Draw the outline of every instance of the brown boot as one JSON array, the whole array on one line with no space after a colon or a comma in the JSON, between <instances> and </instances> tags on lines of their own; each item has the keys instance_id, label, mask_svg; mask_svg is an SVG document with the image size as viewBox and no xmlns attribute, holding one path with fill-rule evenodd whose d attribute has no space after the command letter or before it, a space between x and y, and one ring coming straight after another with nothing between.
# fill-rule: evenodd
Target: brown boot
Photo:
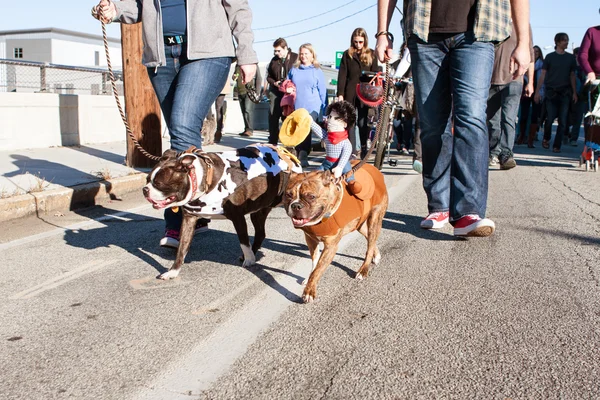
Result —
<instances>
[{"instance_id":1,"label":"brown boot","mask_svg":"<svg viewBox=\"0 0 600 400\"><path fill-rule=\"evenodd\" d=\"M538 126L538 124L531 123L529 132L528 141L528 148L535 148L535 146L533 144L537 132Z\"/></svg>"},{"instance_id":2,"label":"brown boot","mask_svg":"<svg viewBox=\"0 0 600 400\"><path fill-rule=\"evenodd\" d=\"M359 194L362 190L362 184L361 184L355 180L351 180L353 181L347 182L347 188L349 193L353 195Z\"/></svg>"},{"instance_id":3,"label":"brown boot","mask_svg":"<svg viewBox=\"0 0 600 400\"><path fill-rule=\"evenodd\" d=\"M519 135L516 141L516 144L519 145L526 143L527 139L526 137L527 121L525 121L522 124L520 120L519 125Z\"/></svg>"}]
</instances>

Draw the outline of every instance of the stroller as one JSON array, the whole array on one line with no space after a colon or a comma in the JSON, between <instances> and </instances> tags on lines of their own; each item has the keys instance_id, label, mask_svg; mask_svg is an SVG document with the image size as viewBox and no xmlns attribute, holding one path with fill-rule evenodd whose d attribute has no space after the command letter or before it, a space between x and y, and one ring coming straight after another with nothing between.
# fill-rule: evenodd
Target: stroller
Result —
<instances>
[{"instance_id":1,"label":"stroller","mask_svg":"<svg viewBox=\"0 0 600 400\"><path fill-rule=\"evenodd\" d=\"M598 158L600 155L600 105L599 92L600 78L589 83L588 98L588 102L590 111L585 115L584 127L585 137L585 142L583 151L580 157L580 166L585 164L586 171L590 171L592 169L598 173L599 167Z\"/></svg>"}]
</instances>

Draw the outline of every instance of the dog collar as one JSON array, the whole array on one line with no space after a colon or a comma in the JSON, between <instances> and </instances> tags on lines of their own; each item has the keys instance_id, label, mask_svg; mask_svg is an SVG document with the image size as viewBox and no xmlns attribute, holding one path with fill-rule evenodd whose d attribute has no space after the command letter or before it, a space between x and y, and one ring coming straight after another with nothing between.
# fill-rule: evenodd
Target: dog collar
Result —
<instances>
[{"instance_id":1,"label":"dog collar","mask_svg":"<svg viewBox=\"0 0 600 400\"><path fill-rule=\"evenodd\" d=\"M192 196L197 192L198 186L196 170L195 168L191 168L189 172L189 176L191 183Z\"/></svg>"},{"instance_id":2,"label":"dog collar","mask_svg":"<svg viewBox=\"0 0 600 400\"><path fill-rule=\"evenodd\" d=\"M182 153L180 157L183 157L187 155L191 155L195 157L195 159L188 173L188 176L191 182L191 190L187 197L187 201L195 200L205 193L207 193L212 183L214 171L214 165L212 160L202 149L197 149L193 146ZM203 167L203 178L202 176L203 184L199 189L198 178L196 171L198 167ZM204 166L202 166L200 160L204 161Z\"/></svg>"}]
</instances>

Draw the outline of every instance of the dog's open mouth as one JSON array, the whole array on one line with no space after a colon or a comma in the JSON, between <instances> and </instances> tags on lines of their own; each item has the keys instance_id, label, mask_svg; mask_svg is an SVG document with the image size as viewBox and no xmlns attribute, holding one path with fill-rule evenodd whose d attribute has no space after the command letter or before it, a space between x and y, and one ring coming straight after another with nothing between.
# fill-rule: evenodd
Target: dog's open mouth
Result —
<instances>
[{"instance_id":1,"label":"dog's open mouth","mask_svg":"<svg viewBox=\"0 0 600 400\"><path fill-rule=\"evenodd\" d=\"M292 216L292 220L294 227L301 227L305 225L311 221L311 219L309 218L301 218L303 219L293 218Z\"/></svg>"},{"instance_id":2,"label":"dog's open mouth","mask_svg":"<svg viewBox=\"0 0 600 400\"><path fill-rule=\"evenodd\" d=\"M165 208L170 204L176 201L176 196L171 196L163 200L157 201L149 197L145 197L152 205L154 209L160 209Z\"/></svg>"},{"instance_id":3,"label":"dog's open mouth","mask_svg":"<svg viewBox=\"0 0 600 400\"><path fill-rule=\"evenodd\" d=\"M299 228L308 225L313 225L321 221L325 214L325 208L321 206L311 217L305 218L300 218L299 216L289 215L295 228Z\"/></svg>"}]
</instances>

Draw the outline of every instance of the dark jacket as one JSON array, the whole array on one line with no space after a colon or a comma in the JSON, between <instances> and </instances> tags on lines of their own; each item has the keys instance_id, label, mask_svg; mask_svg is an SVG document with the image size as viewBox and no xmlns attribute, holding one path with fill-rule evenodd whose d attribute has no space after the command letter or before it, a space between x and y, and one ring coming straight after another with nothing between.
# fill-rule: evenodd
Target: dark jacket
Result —
<instances>
[{"instance_id":1,"label":"dark jacket","mask_svg":"<svg viewBox=\"0 0 600 400\"><path fill-rule=\"evenodd\" d=\"M288 54L285 60L283 60L277 57L273 57L269 64L267 68L267 80L269 84L269 91L279 96L283 96L283 93L279 91L278 87L273 84L279 81L280 83L285 80L294 63L298 60L298 55L292 51L288 51Z\"/></svg>"},{"instance_id":2,"label":"dark jacket","mask_svg":"<svg viewBox=\"0 0 600 400\"><path fill-rule=\"evenodd\" d=\"M356 100L356 85L361 81L361 76L362 71L371 71L375 72L380 71L375 52L372 50L373 60L372 65L367 65L360 62L359 55L355 54L351 59L347 50L343 53L338 74L337 93L338 96L343 96L345 100L357 106ZM364 82L371 79L362 78Z\"/></svg>"}]
</instances>

